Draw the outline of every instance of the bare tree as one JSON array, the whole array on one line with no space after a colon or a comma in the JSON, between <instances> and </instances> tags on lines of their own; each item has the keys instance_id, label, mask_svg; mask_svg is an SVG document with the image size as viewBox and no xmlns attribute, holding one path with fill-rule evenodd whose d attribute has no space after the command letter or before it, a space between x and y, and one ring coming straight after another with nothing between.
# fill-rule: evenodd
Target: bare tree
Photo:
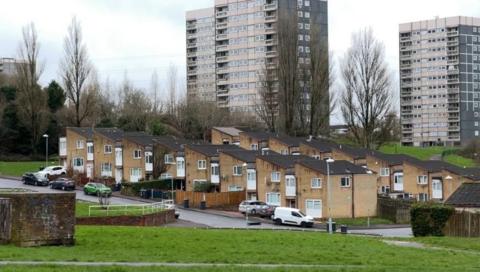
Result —
<instances>
[{"instance_id":1,"label":"bare tree","mask_svg":"<svg viewBox=\"0 0 480 272\"><path fill-rule=\"evenodd\" d=\"M150 100L147 96L142 90L136 89L134 87L130 82L126 76L119 92L121 93L121 99L119 105L119 114L118 123L120 127L128 131L145 131L147 128L150 113L151 113L152 104Z\"/></svg>"},{"instance_id":2,"label":"bare tree","mask_svg":"<svg viewBox=\"0 0 480 272\"><path fill-rule=\"evenodd\" d=\"M152 109L154 114L157 114L162 111L161 104L160 106L158 96L159 88L158 75L156 70L152 73L150 86L152 95L153 96Z\"/></svg>"},{"instance_id":3,"label":"bare tree","mask_svg":"<svg viewBox=\"0 0 480 272\"><path fill-rule=\"evenodd\" d=\"M177 103L176 100L176 94L178 86L178 74L176 65L170 64L167 74L167 80L168 102L168 113L171 115L175 115L176 108L175 110L175 108Z\"/></svg>"},{"instance_id":4,"label":"bare tree","mask_svg":"<svg viewBox=\"0 0 480 272\"><path fill-rule=\"evenodd\" d=\"M381 121L391 110L391 79L385 59L383 43L376 40L371 29L366 29L354 34L352 38L352 44L343 61L341 76L342 75L344 91L341 98L342 104L341 108L343 116L351 133L355 142L360 145L366 148L371 148L378 144L382 141L376 132L380 129Z\"/></svg>"},{"instance_id":5,"label":"bare tree","mask_svg":"<svg viewBox=\"0 0 480 272\"><path fill-rule=\"evenodd\" d=\"M31 134L31 138L30 142L33 153L36 154L36 147L40 140L48 125L48 116L47 99L45 94L42 90L38 83L39 78L43 71L43 66L38 62L40 44L39 43L35 25L32 23L22 28L23 38L20 44L18 52L18 58L22 61L16 65L15 84L17 88L17 97L16 101L18 116L21 123L28 129Z\"/></svg>"},{"instance_id":6,"label":"bare tree","mask_svg":"<svg viewBox=\"0 0 480 272\"><path fill-rule=\"evenodd\" d=\"M255 107L256 112L258 117L264 122L269 132L276 132L277 128L276 126L278 113L278 84L276 76L275 77L276 70L269 69L265 66L258 74L259 82L263 85L258 91L258 96L257 103Z\"/></svg>"},{"instance_id":7,"label":"bare tree","mask_svg":"<svg viewBox=\"0 0 480 272\"><path fill-rule=\"evenodd\" d=\"M68 100L74 106L75 120L75 126L81 126L84 119L90 115L89 110L91 101L90 96L85 95L87 83L92 70L92 66L89 60L86 47L83 43L82 30L80 24L74 16L68 29L68 33L64 41L64 58L61 64L61 75Z\"/></svg>"}]
</instances>

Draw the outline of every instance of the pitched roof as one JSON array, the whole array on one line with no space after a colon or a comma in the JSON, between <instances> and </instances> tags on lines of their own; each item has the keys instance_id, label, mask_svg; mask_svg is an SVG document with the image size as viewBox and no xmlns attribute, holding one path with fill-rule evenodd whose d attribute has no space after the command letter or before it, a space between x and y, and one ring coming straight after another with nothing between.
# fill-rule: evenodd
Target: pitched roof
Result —
<instances>
[{"instance_id":1,"label":"pitched roof","mask_svg":"<svg viewBox=\"0 0 480 272\"><path fill-rule=\"evenodd\" d=\"M116 128L95 128L94 131L104 136L105 137L110 139L114 141L119 141L123 139L124 134L123 130Z\"/></svg>"},{"instance_id":2,"label":"pitched roof","mask_svg":"<svg viewBox=\"0 0 480 272\"><path fill-rule=\"evenodd\" d=\"M354 147L347 145L338 145L338 149L337 147L336 149L341 151L349 155L355 159L360 159L365 158L369 150L364 148L360 148Z\"/></svg>"},{"instance_id":3,"label":"pitched roof","mask_svg":"<svg viewBox=\"0 0 480 272\"><path fill-rule=\"evenodd\" d=\"M301 144L299 143L305 140L305 138L295 137L293 137L285 135L272 135L271 138L278 140L278 141L283 143L289 147L297 147Z\"/></svg>"},{"instance_id":4,"label":"pitched roof","mask_svg":"<svg viewBox=\"0 0 480 272\"><path fill-rule=\"evenodd\" d=\"M220 151L225 150L244 150L237 147L239 146L233 145L216 145L204 144L196 145L198 144L193 144L191 145L187 145L189 149L191 149L208 157L214 157L218 156Z\"/></svg>"},{"instance_id":5,"label":"pitched roof","mask_svg":"<svg viewBox=\"0 0 480 272\"><path fill-rule=\"evenodd\" d=\"M232 150L226 149L228 150L221 150L220 152L235 158L241 161L243 161L249 163L253 163L256 161L256 157L262 153L258 151L245 150L239 149L241 150L231 149Z\"/></svg>"},{"instance_id":6,"label":"pitched roof","mask_svg":"<svg viewBox=\"0 0 480 272\"><path fill-rule=\"evenodd\" d=\"M338 146L336 143L329 141L325 140L321 140L314 139L310 140L305 140L301 143L316 149L320 152L331 152L332 150L332 148L336 148Z\"/></svg>"},{"instance_id":7,"label":"pitched roof","mask_svg":"<svg viewBox=\"0 0 480 272\"><path fill-rule=\"evenodd\" d=\"M153 143L154 136L148 134L144 132L125 132L124 134L124 138L128 140L132 141L140 145L145 146L153 145L154 141Z\"/></svg>"},{"instance_id":8,"label":"pitched roof","mask_svg":"<svg viewBox=\"0 0 480 272\"><path fill-rule=\"evenodd\" d=\"M153 140L154 142L159 144L162 145L168 149L175 151L181 151L184 149L184 145L189 143L189 141L185 139L175 137L171 136L155 136Z\"/></svg>"},{"instance_id":9,"label":"pitched roof","mask_svg":"<svg viewBox=\"0 0 480 272\"><path fill-rule=\"evenodd\" d=\"M67 127L67 129L69 129L84 137L88 139L91 139L93 136L93 128L89 127Z\"/></svg>"},{"instance_id":10,"label":"pitched roof","mask_svg":"<svg viewBox=\"0 0 480 272\"><path fill-rule=\"evenodd\" d=\"M415 158L408 155L402 154L388 154L377 151L371 150L367 152L367 155L371 156L383 161L387 162L390 166L403 164L405 162L413 162L411 163L421 162L421 161Z\"/></svg>"},{"instance_id":11,"label":"pitched roof","mask_svg":"<svg viewBox=\"0 0 480 272\"><path fill-rule=\"evenodd\" d=\"M480 207L480 183L464 183L446 200L445 204L453 205L459 207Z\"/></svg>"},{"instance_id":12,"label":"pitched roof","mask_svg":"<svg viewBox=\"0 0 480 272\"><path fill-rule=\"evenodd\" d=\"M273 155L264 155L258 156L256 157L260 159L269 162L278 166L282 168L293 168L295 164L296 163L302 161L316 160L312 158L307 156L301 155L281 155L275 154Z\"/></svg>"},{"instance_id":13,"label":"pitched roof","mask_svg":"<svg viewBox=\"0 0 480 272\"><path fill-rule=\"evenodd\" d=\"M442 161L429 160L425 161L420 160L412 160L408 162L427 171L432 173L437 172L444 170L448 171L454 174L468 178L474 181L480 181L480 168L464 168Z\"/></svg>"},{"instance_id":14,"label":"pitched roof","mask_svg":"<svg viewBox=\"0 0 480 272\"><path fill-rule=\"evenodd\" d=\"M354 164L350 162L342 160L332 162L328 164L329 170L329 174L332 175L357 174L367 174L368 170L360 166ZM319 172L326 175L327 173L327 162L323 160L310 160L306 161L302 161L298 163L303 166Z\"/></svg>"},{"instance_id":15,"label":"pitched roof","mask_svg":"<svg viewBox=\"0 0 480 272\"><path fill-rule=\"evenodd\" d=\"M217 130L223 133L231 136L238 137L241 130L238 129L234 127L213 127L213 129Z\"/></svg>"},{"instance_id":16,"label":"pitched roof","mask_svg":"<svg viewBox=\"0 0 480 272\"><path fill-rule=\"evenodd\" d=\"M243 134L255 139L256 139L259 141L268 141L269 137L273 136L273 133L265 132L255 132L247 131L243 131L239 133L242 134Z\"/></svg>"}]
</instances>

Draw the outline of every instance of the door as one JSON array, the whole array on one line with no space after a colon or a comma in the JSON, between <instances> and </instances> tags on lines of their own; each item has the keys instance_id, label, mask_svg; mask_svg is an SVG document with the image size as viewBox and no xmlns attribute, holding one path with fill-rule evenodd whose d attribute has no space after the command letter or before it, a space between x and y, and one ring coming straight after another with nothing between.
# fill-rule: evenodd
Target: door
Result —
<instances>
[{"instance_id":1,"label":"door","mask_svg":"<svg viewBox=\"0 0 480 272\"><path fill-rule=\"evenodd\" d=\"M404 190L403 181L403 173L395 173L394 176L394 191L400 191L400 192Z\"/></svg>"},{"instance_id":2,"label":"door","mask_svg":"<svg viewBox=\"0 0 480 272\"><path fill-rule=\"evenodd\" d=\"M117 184L121 183L123 178L123 173L122 169L116 169L115 172L115 180Z\"/></svg>"},{"instance_id":3,"label":"door","mask_svg":"<svg viewBox=\"0 0 480 272\"><path fill-rule=\"evenodd\" d=\"M322 218L322 200L316 199L309 199L311 200L306 200L306 214L315 218Z\"/></svg>"},{"instance_id":4,"label":"door","mask_svg":"<svg viewBox=\"0 0 480 272\"><path fill-rule=\"evenodd\" d=\"M93 178L93 165L91 164L87 164L86 168L86 172L87 178Z\"/></svg>"},{"instance_id":5,"label":"door","mask_svg":"<svg viewBox=\"0 0 480 272\"><path fill-rule=\"evenodd\" d=\"M182 157L177 157L176 160L177 173L177 177L185 177L185 159Z\"/></svg>"},{"instance_id":6,"label":"door","mask_svg":"<svg viewBox=\"0 0 480 272\"><path fill-rule=\"evenodd\" d=\"M443 199L443 194L442 181L438 179L433 179L432 182L432 198L435 199Z\"/></svg>"},{"instance_id":7,"label":"door","mask_svg":"<svg viewBox=\"0 0 480 272\"><path fill-rule=\"evenodd\" d=\"M219 164L217 163L212 163L211 166L211 183L218 184L219 184Z\"/></svg>"}]
</instances>

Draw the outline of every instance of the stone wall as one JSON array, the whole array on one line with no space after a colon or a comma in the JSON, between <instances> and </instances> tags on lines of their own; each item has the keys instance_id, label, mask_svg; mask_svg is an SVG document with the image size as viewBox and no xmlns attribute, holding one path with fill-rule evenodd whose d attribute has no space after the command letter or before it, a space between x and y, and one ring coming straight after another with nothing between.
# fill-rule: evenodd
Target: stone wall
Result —
<instances>
[{"instance_id":1,"label":"stone wall","mask_svg":"<svg viewBox=\"0 0 480 272\"><path fill-rule=\"evenodd\" d=\"M81 217L77 218L76 221L77 225L106 225L129 226L159 226L176 221L175 216L175 210L166 210L161 212L144 215L134 216L125 215L119 216L115 216Z\"/></svg>"},{"instance_id":2,"label":"stone wall","mask_svg":"<svg viewBox=\"0 0 480 272\"><path fill-rule=\"evenodd\" d=\"M8 199L10 203L10 220L4 220L8 215L5 209L0 209L0 217L3 222L2 226L6 225L5 221L10 222L10 237L8 242L13 243L19 246L63 245L74 245L75 216L75 193L48 193L4 191L3 189L0 193L0 198Z\"/></svg>"},{"instance_id":3,"label":"stone wall","mask_svg":"<svg viewBox=\"0 0 480 272\"><path fill-rule=\"evenodd\" d=\"M0 245L5 244L9 242L11 238L11 206L10 199L4 198L0 198L0 219L1 217L0 226Z\"/></svg>"}]
</instances>

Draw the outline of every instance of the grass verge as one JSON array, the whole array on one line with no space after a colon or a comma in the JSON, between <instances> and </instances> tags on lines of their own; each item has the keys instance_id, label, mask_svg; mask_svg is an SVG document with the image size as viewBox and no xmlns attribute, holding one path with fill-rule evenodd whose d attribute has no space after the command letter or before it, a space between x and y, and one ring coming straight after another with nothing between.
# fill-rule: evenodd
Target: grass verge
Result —
<instances>
[{"instance_id":1,"label":"grass verge","mask_svg":"<svg viewBox=\"0 0 480 272\"><path fill-rule=\"evenodd\" d=\"M39 168L45 166L45 162L43 161L29 161L25 162L0 162L0 175L10 176L15 177L21 177L24 173L29 172L34 172L39 171ZM59 163L57 162L50 162L50 165L56 165Z\"/></svg>"}]
</instances>

